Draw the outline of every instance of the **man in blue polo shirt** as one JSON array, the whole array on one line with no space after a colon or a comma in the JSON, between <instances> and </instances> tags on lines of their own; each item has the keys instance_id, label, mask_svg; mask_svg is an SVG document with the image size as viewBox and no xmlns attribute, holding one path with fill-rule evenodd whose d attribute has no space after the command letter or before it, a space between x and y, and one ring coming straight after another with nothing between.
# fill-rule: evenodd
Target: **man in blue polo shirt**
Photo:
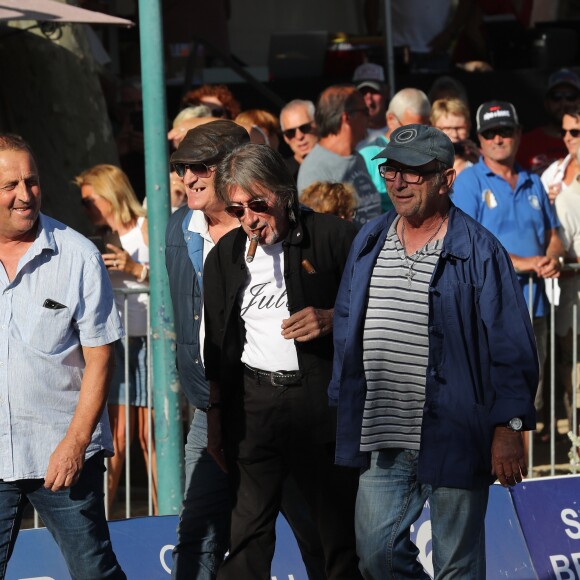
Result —
<instances>
[{"instance_id":1,"label":"man in blue polo shirt","mask_svg":"<svg viewBox=\"0 0 580 580\"><path fill-rule=\"evenodd\" d=\"M516 110L510 102L492 101L481 104L477 112L477 129L482 155L478 163L462 172L455 181L453 202L493 233L508 251L515 269L523 273L518 276L528 307L533 314L533 325L537 344L540 366L540 379L535 404L538 412L543 410L543 368L547 351L547 303L543 279L558 277L560 272L560 260L565 254L556 230L559 224L539 177L522 169L515 160L521 136L521 131ZM529 304L529 272L535 273L532 283L532 305Z\"/></svg>"}]
</instances>

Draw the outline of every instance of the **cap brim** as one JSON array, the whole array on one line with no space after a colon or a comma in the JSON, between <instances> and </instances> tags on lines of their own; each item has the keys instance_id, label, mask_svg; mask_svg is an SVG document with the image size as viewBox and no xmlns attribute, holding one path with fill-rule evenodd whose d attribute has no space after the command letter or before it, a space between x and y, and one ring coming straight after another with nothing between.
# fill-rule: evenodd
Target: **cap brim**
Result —
<instances>
[{"instance_id":1,"label":"cap brim","mask_svg":"<svg viewBox=\"0 0 580 580\"><path fill-rule=\"evenodd\" d=\"M359 90L365 87L373 88L375 90L380 92L382 89L381 83L380 83L376 81L363 81L356 85L357 90Z\"/></svg>"},{"instance_id":2,"label":"cap brim","mask_svg":"<svg viewBox=\"0 0 580 580\"><path fill-rule=\"evenodd\" d=\"M414 167L425 165L436 159L434 156L409 148L391 147L389 148L390 143L386 148L373 157L373 160L378 159L387 159L392 160L407 166Z\"/></svg>"}]
</instances>

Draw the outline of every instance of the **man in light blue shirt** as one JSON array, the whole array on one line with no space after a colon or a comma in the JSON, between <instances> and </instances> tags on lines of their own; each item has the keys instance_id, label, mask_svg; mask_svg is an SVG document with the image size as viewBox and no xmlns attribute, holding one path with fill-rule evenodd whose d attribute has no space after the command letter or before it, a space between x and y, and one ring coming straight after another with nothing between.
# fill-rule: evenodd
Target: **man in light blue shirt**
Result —
<instances>
[{"instance_id":1,"label":"man in light blue shirt","mask_svg":"<svg viewBox=\"0 0 580 580\"><path fill-rule=\"evenodd\" d=\"M0 322L0 577L4 576L17 535L24 507L30 501L61 548L72 578L126 578L113 553L104 511L103 494L104 457L114 452L105 406L113 361L112 343L124 334L118 317L108 276L98 250L85 238L64 225L40 213L41 194L36 163L29 147L18 135L0 134Z\"/></svg>"},{"instance_id":2,"label":"man in light blue shirt","mask_svg":"<svg viewBox=\"0 0 580 580\"><path fill-rule=\"evenodd\" d=\"M494 234L508 251L514 267L520 272L518 279L532 316L540 363L540 380L535 403L538 412L543 411L543 367L547 352L547 302L543 279L558 277L564 250L556 230L559 224L544 188L538 176L522 169L515 161L521 137L521 131L516 110L511 103L500 101L491 101L482 104L477 111L477 130L482 156L477 164L461 172L455 183L453 202ZM532 305L529 304L529 287L530 273L534 274L532 281ZM548 415L539 418L546 424Z\"/></svg>"}]
</instances>

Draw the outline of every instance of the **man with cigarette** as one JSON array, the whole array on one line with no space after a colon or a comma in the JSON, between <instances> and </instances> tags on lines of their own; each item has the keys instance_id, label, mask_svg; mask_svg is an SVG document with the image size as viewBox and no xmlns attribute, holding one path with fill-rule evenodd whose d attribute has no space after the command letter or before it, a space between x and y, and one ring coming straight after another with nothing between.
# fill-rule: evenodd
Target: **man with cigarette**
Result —
<instances>
[{"instance_id":1,"label":"man with cigarette","mask_svg":"<svg viewBox=\"0 0 580 580\"><path fill-rule=\"evenodd\" d=\"M229 471L235 484L236 501L232 516L230 553L217 574L219 579L268 578L275 545L275 523L280 507L280 493L285 480L292 475L309 503L319 530L325 555L327 578L359 578L353 528L357 471L333 466L335 418L325 399L332 366L333 305L348 252L355 233L353 225L345 220L299 208L296 186L280 155L267 146L244 145L231 152L217 167L214 187L228 214L239 219L242 227L224 236L208 256L205 266L205 313L206 319L205 366L210 385L208 420L208 451L224 471Z\"/></svg>"},{"instance_id":2,"label":"man with cigarette","mask_svg":"<svg viewBox=\"0 0 580 580\"><path fill-rule=\"evenodd\" d=\"M250 141L245 129L229 120L219 120L190 129L171 158L172 168L183 180L187 196L187 206L179 209L170 218L166 233L166 262L175 317L177 350L176 359L181 386L189 402L195 409L185 448L185 492L177 532L177 543L173 552L172 578L177 579L213 580L228 548L232 504L228 477L207 453L207 421L212 409L209 403L209 386L205 378L202 355L204 334L202 301L205 258L222 236L239 226L238 220L225 212L225 205L214 195L215 165L237 146ZM289 482L284 491L283 501L284 513L296 536L310 578L321 578L322 558L315 525L303 515L308 511L303 498L296 491L294 482Z\"/></svg>"}]
</instances>

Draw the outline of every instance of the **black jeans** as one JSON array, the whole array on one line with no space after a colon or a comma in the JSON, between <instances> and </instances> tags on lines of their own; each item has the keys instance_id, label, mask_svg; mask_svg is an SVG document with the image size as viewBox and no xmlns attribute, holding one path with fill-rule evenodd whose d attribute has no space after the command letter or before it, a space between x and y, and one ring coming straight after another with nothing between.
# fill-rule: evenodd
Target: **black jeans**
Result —
<instances>
[{"instance_id":1,"label":"black jeans","mask_svg":"<svg viewBox=\"0 0 580 580\"><path fill-rule=\"evenodd\" d=\"M232 515L230 553L217 574L220 580L270 579L270 569L275 547L275 522L280 510L283 484L288 475L292 474L308 503L318 528L325 557L326 574L329 579L355 580L360 577L355 549L354 510L358 480L358 471L334 465L334 444L315 443L316 418L310 411L304 385L280 387L245 376L243 398L228 414L224 427L235 495L235 504Z\"/></svg>"}]
</instances>

